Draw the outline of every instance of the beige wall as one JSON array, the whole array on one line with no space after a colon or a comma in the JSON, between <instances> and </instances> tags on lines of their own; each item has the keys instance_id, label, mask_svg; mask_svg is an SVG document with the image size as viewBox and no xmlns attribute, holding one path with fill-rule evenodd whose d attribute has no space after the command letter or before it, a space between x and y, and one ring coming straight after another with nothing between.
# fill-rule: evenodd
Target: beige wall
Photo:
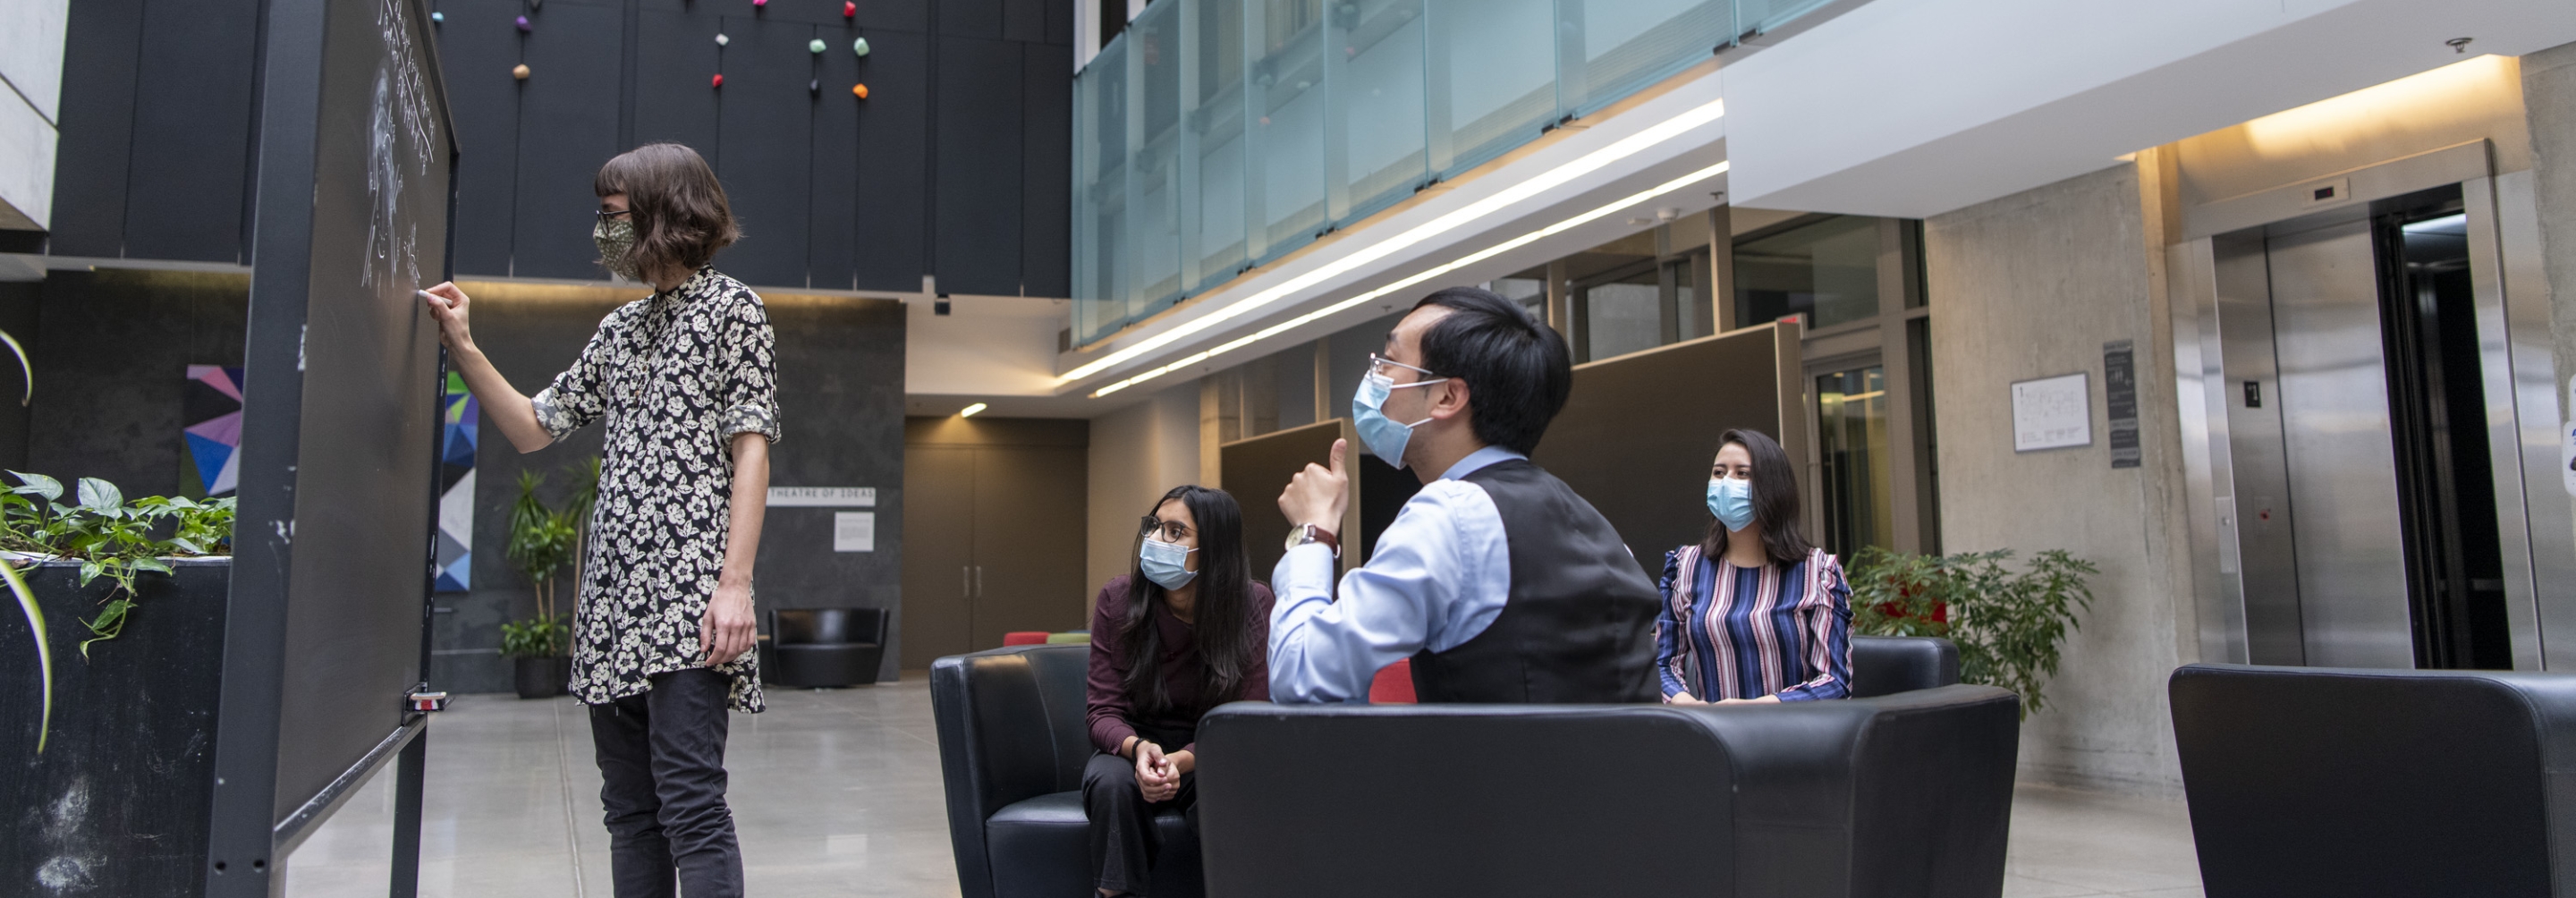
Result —
<instances>
[{"instance_id":1,"label":"beige wall","mask_svg":"<svg viewBox=\"0 0 2576 898\"><path fill-rule=\"evenodd\" d=\"M2164 693L2165 676L2177 665L2197 659L2192 630L2171 351L2162 285L2160 192L2151 165L2123 165L1928 219L1924 239L1939 442L1943 543L1946 552L2009 549L2024 555L2060 548L2100 566L2091 607L2065 645L2065 667L2046 688L2049 709L2025 722L2020 744L2023 777L2144 794L2179 794L2179 776ZM2013 451L2009 387L2015 381L2074 372L2091 374L2094 445L2021 454ZM2102 391L2104 342L2135 340L2143 467L2111 469Z\"/></svg>"},{"instance_id":2,"label":"beige wall","mask_svg":"<svg viewBox=\"0 0 2576 898\"><path fill-rule=\"evenodd\" d=\"M1089 462L1088 545L1088 586L1095 594L1100 584L1131 569L1136 521L1162 493L1177 485L1200 481L1200 384L1186 380L1151 396L1148 400L1092 420Z\"/></svg>"}]
</instances>

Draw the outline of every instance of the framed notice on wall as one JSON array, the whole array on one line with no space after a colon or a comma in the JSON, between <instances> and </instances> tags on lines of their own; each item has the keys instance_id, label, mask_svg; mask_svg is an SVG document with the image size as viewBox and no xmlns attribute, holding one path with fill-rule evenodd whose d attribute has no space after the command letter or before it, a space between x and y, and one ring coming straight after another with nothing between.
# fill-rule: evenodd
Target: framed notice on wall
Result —
<instances>
[{"instance_id":1,"label":"framed notice on wall","mask_svg":"<svg viewBox=\"0 0 2576 898\"><path fill-rule=\"evenodd\" d=\"M2015 452L2024 452L2091 445L2092 440L2089 400L2089 375L2079 372L2060 376L2016 382L2011 385Z\"/></svg>"}]
</instances>

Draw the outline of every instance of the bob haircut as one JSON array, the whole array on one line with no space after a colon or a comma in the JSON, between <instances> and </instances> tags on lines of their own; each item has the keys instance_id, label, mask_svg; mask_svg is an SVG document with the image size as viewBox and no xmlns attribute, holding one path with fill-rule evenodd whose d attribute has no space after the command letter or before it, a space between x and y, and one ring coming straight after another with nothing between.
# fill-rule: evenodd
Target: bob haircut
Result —
<instances>
[{"instance_id":1,"label":"bob haircut","mask_svg":"<svg viewBox=\"0 0 2576 898\"><path fill-rule=\"evenodd\" d=\"M1771 562L1785 567L1805 562L1814 548L1800 532L1800 497L1792 463L1782 447L1766 434L1748 429L1732 429L1722 434L1718 451L1729 445L1743 445L1751 459L1751 500L1766 555ZM1726 552L1730 532L1722 522L1712 519L1701 547L1702 557L1719 558Z\"/></svg>"},{"instance_id":2,"label":"bob haircut","mask_svg":"<svg viewBox=\"0 0 2576 898\"><path fill-rule=\"evenodd\" d=\"M651 143L611 158L595 175L594 192L601 197L622 193L626 194L637 239L624 260L649 279L657 273L673 271L692 272L708 264L717 252L737 241L741 235L720 182L700 155L683 144Z\"/></svg>"}]
</instances>

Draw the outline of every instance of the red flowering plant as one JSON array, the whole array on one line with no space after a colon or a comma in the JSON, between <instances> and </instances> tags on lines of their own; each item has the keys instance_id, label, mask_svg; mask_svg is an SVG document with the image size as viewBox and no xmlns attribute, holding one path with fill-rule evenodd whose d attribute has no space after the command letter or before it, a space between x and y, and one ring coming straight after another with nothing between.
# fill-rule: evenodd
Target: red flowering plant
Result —
<instances>
[{"instance_id":1,"label":"red flowering plant","mask_svg":"<svg viewBox=\"0 0 2576 898\"><path fill-rule=\"evenodd\" d=\"M1847 574L1852 590L1853 632L1866 635L1927 636L1949 639L1959 649L1962 682L1992 685L2012 690L2022 698L2022 717L2043 709L2042 684L2059 670L2064 635L2078 627L2077 612L2089 607L2092 597L2084 578L2098 573L2096 566L2059 549L2040 552L2018 573L2004 564L2014 555L2008 550L1940 556L1896 553L1872 545L1855 554Z\"/></svg>"}]
</instances>

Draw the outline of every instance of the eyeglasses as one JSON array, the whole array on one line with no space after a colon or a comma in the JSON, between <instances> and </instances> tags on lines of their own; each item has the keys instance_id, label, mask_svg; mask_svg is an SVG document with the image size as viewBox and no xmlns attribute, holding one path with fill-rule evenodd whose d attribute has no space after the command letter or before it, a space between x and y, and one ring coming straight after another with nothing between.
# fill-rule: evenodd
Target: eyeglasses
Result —
<instances>
[{"instance_id":1,"label":"eyeglasses","mask_svg":"<svg viewBox=\"0 0 2576 898\"><path fill-rule=\"evenodd\" d=\"M1176 521L1165 521L1152 516L1146 516L1141 519L1139 535L1168 543L1178 543L1190 538L1193 532L1188 526Z\"/></svg>"},{"instance_id":2,"label":"eyeglasses","mask_svg":"<svg viewBox=\"0 0 2576 898\"><path fill-rule=\"evenodd\" d=\"M630 215L631 210L601 210L594 213L599 219L604 220L620 216L625 216Z\"/></svg>"},{"instance_id":3,"label":"eyeglasses","mask_svg":"<svg viewBox=\"0 0 2576 898\"><path fill-rule=\"evenodd\" d=\"M1436 377L1435 373L1428 369L1399 362L1371 353L1369 357L1368 374L1392 380L1394 369L1402 369L1417 372L1425 379Z\"/></svg>"}]
</instances>

